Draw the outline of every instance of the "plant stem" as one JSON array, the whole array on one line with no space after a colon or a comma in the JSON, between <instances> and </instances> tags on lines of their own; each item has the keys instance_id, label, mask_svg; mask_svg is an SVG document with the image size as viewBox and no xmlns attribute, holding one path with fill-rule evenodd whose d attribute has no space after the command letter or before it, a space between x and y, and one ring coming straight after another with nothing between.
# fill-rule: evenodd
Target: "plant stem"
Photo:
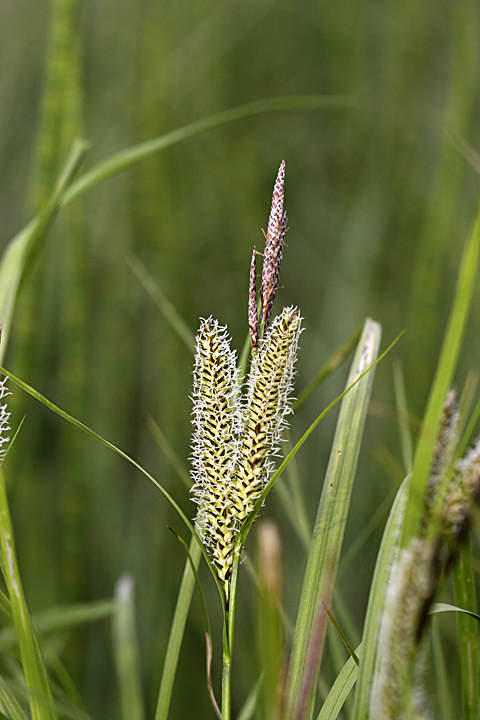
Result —
<instances>
[{"instance_id":1,"label":"plant stem","mask_svg":"<svg viewBox=\"0 0 480 720\"><path fill-rule=\"evenodd\" d=\"M240 549L236 548L231 578L229 582L229 593L227 606L224 618L223 645L222 697L222 720L231 720L231 678L233 647L233 642L236 602L236 598L238 571L240 559Z\"/></svg>"}]
</instances>

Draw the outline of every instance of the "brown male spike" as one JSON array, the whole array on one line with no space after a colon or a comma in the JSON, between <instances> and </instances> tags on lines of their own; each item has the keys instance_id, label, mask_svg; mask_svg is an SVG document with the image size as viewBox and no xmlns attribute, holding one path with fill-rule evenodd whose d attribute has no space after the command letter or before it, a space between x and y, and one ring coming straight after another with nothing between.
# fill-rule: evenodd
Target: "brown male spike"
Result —
<instances>
[{"instance_id":1,"label":"brown male spike","mask_svg":"<svg viewBox=\"0 0 480 720\"><path fill-rule=\"evenodd\" d=\"M262 302L262 323L265 331L268 325L278 284L279 269L283 253L283 247L286 230L286 214L283 209L284 203L285 162L282 160L276 179L273 192L271 209L267 229L262 276L261 298Z\"/></svg>"},{"instance_id":2,"label":"brown male spike","mask_svg":"<svg viewBox=\"0 0 480 720\"><path fill-rule=\"evenodd\" d=\"M250 272L249 298L248 307L248 315L249 329L253 351L258 347L258 313L256 293L256 250L254 246L252 257Z\"/></svg>"}]
</instances>

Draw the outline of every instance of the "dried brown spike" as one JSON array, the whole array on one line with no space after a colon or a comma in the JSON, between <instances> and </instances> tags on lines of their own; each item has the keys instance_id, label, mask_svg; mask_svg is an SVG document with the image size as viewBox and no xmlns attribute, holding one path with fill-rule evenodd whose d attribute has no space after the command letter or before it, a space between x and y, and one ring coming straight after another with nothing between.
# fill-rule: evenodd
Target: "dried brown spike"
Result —
<instances>
[{"instance_id":1,"label":"dried brown spike","mask_svg":"<svg viewBox=\"0 0 480 720\"><path fill-rule=\"evenodd\" d=\"M258 343L258 314L256 294L256 250L254 246L252 257L250 273L249 300L248 307L248 317L249 329L252 345L252 350L256 350Z\"/></svg>"},{"instance_id":2,"label":"dried brown spike","mask_svg":"<svg viewBox=\"0 0 480 720\"><path fill-rule=\"evenodd\" d=\"M282 258L284 241L286 230L286 214L283 209L284 197L285 161L281 162L273 192L272 203L267 232L262 273L262 288L261 292L262 304L262 322L266 328L271 313L278 284L279 269Z\"/></svg>"}]
</instances>

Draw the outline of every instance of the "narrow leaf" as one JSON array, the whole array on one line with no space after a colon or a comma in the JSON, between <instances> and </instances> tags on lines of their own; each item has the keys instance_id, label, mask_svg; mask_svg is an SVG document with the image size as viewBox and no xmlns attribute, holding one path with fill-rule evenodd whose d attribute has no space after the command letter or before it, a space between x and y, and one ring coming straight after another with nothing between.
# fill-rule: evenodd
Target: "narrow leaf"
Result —
<instances>
[{"instance_id":1,"label":"narrow leaf","mask_svg":"<svg viewBox=\"0 0 480 720\"><path fill-rule=\"evenodd\" d=\"M319 507L303 585L287 681L285 718L313 718L316 682L322 657L326 628L326 622L319 626L321 603L328 607L331 601L358 458L374 374L372 371L357 383L345 397L342 403ZM380 326L367 318L355 355L347 384L348 388L377 358L380 339ZM312 638L316 639L315 657L312 656ZM319 636L315 637L315 628L320 628ZM307 712L299 712L301 704Z\"/></svg>"},{"instance_id":2,"label":"narrow leaf","mask_svg":"<svg viewBox=\"0 0 480 720\"><path fill-rule=\"evenodd\" d=\"M10 599L14 623L19 643L22 665L26 683L29 693L29 700L32 720L56 720L53 700L45 669L38 646L30 616L25 601L17 560L13 532L7 498L3 469L0 465L0 541L3 558L3 568Z\"/></svg>"},{"instance_id":3,"label":"narrow leaf","mask_svg":"<svg viewBox=\"0 0 480 720\"><path fill-rule=\"evenodd\" d=\"M346 699L355 683L358 675L358 663L353 656L350 656L336 679L325 701L316 720L335 720L338 716ZM355 651L355 656L361 658L362 656L362 647L360 644Z\"/></svg>"},{"instance_id":4,"label":"narrow leaf","mask_svg":"<svg viewBox=\"0 0 480 720\"><path fill-rule=\"evenodd\" d=\"M132 576L123 576L118 581L115 592L115 598L117 607L112 622L114 655L120 694L121 717L125 720L144 720L145 714L141 685L141 679L137 635L135 624L134 585Z\"/></svg>"},{"instance_id":5,"label":"narrow leaf","mask_svg":"<svg viewBox=\"0 0 480 720\"><path fill-rule=\"evenodd\" d=\"M449 321L429 398L422 431L415 455L402 537L403 547L416 534L420 524L422 504L435 447L437 432L446 395L451 386L460 350L465 326L470 308L477 272L480 243L480 205L471 236L464 250L459 271L455 296Z\"/></svg>"}]
</instances>

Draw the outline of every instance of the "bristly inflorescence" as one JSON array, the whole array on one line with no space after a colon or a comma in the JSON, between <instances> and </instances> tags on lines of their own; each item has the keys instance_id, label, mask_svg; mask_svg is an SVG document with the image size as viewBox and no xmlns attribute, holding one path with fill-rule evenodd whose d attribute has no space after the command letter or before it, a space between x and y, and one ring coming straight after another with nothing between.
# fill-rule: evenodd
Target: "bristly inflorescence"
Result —
<instances>
[{"instance_id":1,"label":"bristly inflorescence","mask_svg":"<svg viewBox=\"0 0 480 720\"><path fill-rule=\"evenodd\" d=\"M252 341L252 362L246 382L246 391L242 397L235 353L230 348L230 340L225 329L211 318L202 321L197 336L193 388L193 495L198 507L196 525L228 598L230 577L234 560L236 539L242 524L252 511L266 486L273 468L273 458L279 451L282 431L287 425L286 417L291 411L291 393L302 318L296 308L288 307L268 326L278 282L278 276L286 228L286 216L283 210L285 165L282 161L275 185L264 256L261 297L262 306L260 331L256 295L256 252L254 248L251 265L248 309L250 334Z\"/></svg>"},{"instance_id":2,"label":"bristly inflorescence","mask_svg":"<svg viewBox=\"0 0 480 720\"><path fill-rule=\"evenodd\" d=\"M202 321L196 340L196 348L193 390L193 423L194 427L192 460L194 485L192 489L198 508L196 523L203 541L211 555L221 580L226 582L232 561L231 552L232 539L237 528L236 519L231 509L232 502L230 489L238 452L238 438L241 427L241 408L239 402L240 389L236 364L235 352L231 351L226 328L219 326L218 322L211 318Z\"/></svg>"}]
</instances>

